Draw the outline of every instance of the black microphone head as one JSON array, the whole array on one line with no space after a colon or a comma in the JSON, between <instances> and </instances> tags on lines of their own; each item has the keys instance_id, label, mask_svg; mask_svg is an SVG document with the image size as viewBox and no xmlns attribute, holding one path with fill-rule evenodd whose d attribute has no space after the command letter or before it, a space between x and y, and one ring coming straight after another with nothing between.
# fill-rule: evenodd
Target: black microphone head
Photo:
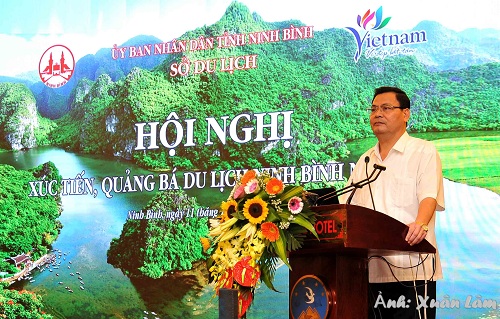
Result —
<instances>
[{"instance_id":1,"label":"black microphone head","mask_svg":"<svg viewBox=\"0 0 500 319\"><path fill-rule=\"evenodd\" d=\"M386 167L384 166L379 165L375 164L373 166L374 168L379 170L384 171L386 170Z\"/></svg>"},{"instance_id":2,"label":"black microphone head","mask_svg":"<svg viewBox=\"0 0 500 319\"><path fill-rule=\"evenodd\" d=\"M364 161L366 162L364 163L369 163L370 159L370 157L369 156L365 156Z\"/></svg>"}]
</instances>

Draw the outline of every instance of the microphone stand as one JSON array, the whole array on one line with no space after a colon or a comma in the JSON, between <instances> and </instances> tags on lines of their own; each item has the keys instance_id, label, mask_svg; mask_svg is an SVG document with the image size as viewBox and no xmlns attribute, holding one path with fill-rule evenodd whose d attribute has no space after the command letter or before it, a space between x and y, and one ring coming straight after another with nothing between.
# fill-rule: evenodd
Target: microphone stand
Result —
<instances>
[{"instance_id":1,"label":"microphone stand","mask_svg":"<svg viewBox=\"0 0 500 319\"><path fill-rule=\"evenodd\" d=\"M368 177L356 183L351 182L351 184L337 191L332 192L318 197L318 199L326 200L331 198L337 196L344 194L348 192L352 192L351 193L346 203L349 205L357 189L361 188L364 186L373 182L378 178L382 171L386 171L386 167L375 164L373 164L374 169Z\"/></svg>"}]
</instances>

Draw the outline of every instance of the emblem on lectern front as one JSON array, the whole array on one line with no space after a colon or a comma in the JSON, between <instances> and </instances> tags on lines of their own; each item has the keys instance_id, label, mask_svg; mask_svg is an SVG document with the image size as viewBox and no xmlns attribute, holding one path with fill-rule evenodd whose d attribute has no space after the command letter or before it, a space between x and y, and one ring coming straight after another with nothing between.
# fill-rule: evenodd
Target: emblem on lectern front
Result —
<instances>
[{"instance_id":1,"label":"emblem on lectern front","mask_svg":"<svg viewBox=\"0 0 500 319\"><path fill-rule=\"evenodd\" d=\"M307 300L308 301L304 301L309 304L314 303L315 299L314 301L314 291L309 287L305 287L307 290L306 294Z\"/></svg>"},{"instance_id":2,"label":"emblem on lectern front","mask_svg":"<svg viewBox=\"0 0 500 319\"><path fill-rule=\"evenodd\" d=\"M305 275L296 281L290 295L290 312L293 319L326 319L328 315L331 303L330 294L328 289L324 283L317 277L313 275Z\"/></svg>"}]
</instances>

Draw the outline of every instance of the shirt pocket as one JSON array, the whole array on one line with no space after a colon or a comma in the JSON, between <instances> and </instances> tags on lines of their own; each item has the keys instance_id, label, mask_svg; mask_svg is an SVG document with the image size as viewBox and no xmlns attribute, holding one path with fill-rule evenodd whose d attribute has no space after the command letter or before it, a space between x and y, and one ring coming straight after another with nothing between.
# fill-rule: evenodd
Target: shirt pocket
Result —
<instances>
[{"instance_id":1,"label":"shirt pocket","mask_svg":"<svg viewBox=\"0 0 500 319\"><path fill-rule=\"evenodd\" d=\"M395 206L400 207L405 207L413 205L416 200L416 185L415 178L411 177L395 177L392 184L392 188L391 192L392 200Z\"/></svg>"}]
</instances>

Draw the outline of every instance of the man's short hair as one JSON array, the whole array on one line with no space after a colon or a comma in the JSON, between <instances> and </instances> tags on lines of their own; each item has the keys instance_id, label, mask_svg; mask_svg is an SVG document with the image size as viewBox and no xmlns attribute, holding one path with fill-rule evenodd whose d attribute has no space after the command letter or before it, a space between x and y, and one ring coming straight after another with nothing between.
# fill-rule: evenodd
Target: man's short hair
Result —
<instances>
[{"instance_id":1,"label":"man's short hair","mask_svg":"<svg viewBox=\"0 0 500 319\"><path fill-rule=\"evenodd\" d=\"M407 108L410 109L410 101L406 93L402 90L400 88L387 86L381 86L383 87L376 88L374 91L374 95L372 99L372 103L375 98L378 95L383 93L392 92L396 94L396 98L398 101L400 105L399 106L403 108Z\"/></svg>"}]
</instances>

